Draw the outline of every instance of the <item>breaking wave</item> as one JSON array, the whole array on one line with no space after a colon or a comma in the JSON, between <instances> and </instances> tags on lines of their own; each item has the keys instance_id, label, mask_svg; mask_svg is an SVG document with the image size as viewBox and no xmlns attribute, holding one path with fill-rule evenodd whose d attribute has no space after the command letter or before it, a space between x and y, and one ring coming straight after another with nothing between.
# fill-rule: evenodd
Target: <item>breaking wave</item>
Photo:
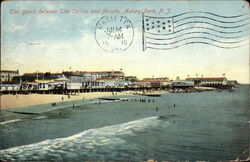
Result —
<instances>
[{"instance_id":1,"label":"breaking wave","mask_svg":"<svg viewBox=\"0 0 250 162\"><path fill-rule=\"evenodd\" d=\"M127 150L133 151L137 148L132 144L128 144L120 137L123 135L129 136L133 136L136 131L142 131L147 128L156 126L161 121L156 117L151 117L137 120L126 123L99 128L86 130L74 135L64 138L48 139L37 143L31 144L0 150L0 155L3 160L65 160L82 159L86 159L93 158L93 153L95 158L100 159L107 153L118 154L123 153Z\"/></svg>"}]
</instances>

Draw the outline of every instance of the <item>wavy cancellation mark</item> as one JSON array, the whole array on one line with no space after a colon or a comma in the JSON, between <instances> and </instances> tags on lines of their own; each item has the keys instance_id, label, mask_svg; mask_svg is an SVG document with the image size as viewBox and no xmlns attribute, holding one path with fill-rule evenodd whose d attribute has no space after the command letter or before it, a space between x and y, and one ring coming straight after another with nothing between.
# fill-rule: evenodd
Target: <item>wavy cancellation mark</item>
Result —
<instances>
[{"instance_id":1,"label":"wavy cancellation mark","mask_svg":"<svg viewBox=\"0 0 250 162\"><path fill-rule=\"evenodd\" d=\"M237 15L227 16L219 15L214 13L197 11L198 12L187 12L176 15L169 17L158 17L146 15L142 15L142 27L143 31L142 36L143 46L143 50L150 49L161 50L165 50L174 49L182 46L196 44L204 44L215 47L219 48L228 49L238 48L249 44L249 40L248 36L249 30L249 18L248 14Z\"/></svg>"}]
</instances>

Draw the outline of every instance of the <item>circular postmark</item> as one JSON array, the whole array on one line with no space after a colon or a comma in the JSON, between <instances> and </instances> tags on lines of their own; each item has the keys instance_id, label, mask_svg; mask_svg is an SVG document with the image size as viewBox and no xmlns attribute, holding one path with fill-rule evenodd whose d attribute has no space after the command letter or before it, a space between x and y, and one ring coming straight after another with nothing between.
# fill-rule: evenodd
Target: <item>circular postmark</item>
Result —
<instances>
[{"instance_id":1,"label":"circular postmark","mask_svg":"<svg viewBox=\"0 0 250 162\"><path fill-rule=\"evenodd\" d=\"M97 23L95 29L95 36L98 46L107 52L117 52L124 51L132 44L134 35L134 30L131 22L127 17L123 16L115 15L113 15L109 16L103 16Z\"/></svg>"}]
</instances>

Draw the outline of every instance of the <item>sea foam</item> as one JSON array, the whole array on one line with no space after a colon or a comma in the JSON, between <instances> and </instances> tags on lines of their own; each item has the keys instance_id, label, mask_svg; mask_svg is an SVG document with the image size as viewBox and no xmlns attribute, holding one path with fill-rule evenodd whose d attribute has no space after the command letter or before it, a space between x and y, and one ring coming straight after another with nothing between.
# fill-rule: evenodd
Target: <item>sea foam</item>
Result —
<instances>
[{"instance_id":1,"label":"sea foam","mask_svg":"<svg viewBox=\"0 0 250 162\"><path fill-rule=\"evenodd\" d=\"M150 117L146 118L137 120L126 123L98 128L86 130L71 136L63 138L49 139L36 143L0 150L0 154L2 159L7 160L60 160L70 160L75 159L81 157L87 157L94 153L98 154L98 150L100 153L119 150L134 149L132 148L122 148L130 146L123 144L126 142L120 137L123 135L133 136L135 131L141 131L149 127L153 127L157 125L160 121L157 117Z\"/></svg>"}]
</instances>

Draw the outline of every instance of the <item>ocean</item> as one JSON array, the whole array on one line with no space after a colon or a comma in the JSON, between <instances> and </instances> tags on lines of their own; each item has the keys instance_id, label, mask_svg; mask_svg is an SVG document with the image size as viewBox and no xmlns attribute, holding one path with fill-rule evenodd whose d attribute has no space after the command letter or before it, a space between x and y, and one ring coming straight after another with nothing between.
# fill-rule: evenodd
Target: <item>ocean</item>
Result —
<instances>
[{"instance_id":1,"label":"ocean","mask_svg":"<svg viewBox=\"0 0 250 162\"><path fill-rule=\"evenodd\" d=\"M11 110L40 113L32 115L16 114L4 111L1 112L0 119L1 128L0 155L3 160L54 160L61 161L84 160L99 160L138 161L152 159L160 161L166 160L177 161L182 161L186 160L191 161L204 160L208 161L233 160L237 158L245 159L248 157L249 145L249 86L242 85L231 93L227 90L186 93L165 93L160 97L151 97L134 95L114 96L110 96L113 98L128 98L128 101L108 101L100 100L100 105L98 99L59 103L56 107L49 104L16 109ZM143 98L146 102L140 102Z\"/></svg>"}]
</instances>

